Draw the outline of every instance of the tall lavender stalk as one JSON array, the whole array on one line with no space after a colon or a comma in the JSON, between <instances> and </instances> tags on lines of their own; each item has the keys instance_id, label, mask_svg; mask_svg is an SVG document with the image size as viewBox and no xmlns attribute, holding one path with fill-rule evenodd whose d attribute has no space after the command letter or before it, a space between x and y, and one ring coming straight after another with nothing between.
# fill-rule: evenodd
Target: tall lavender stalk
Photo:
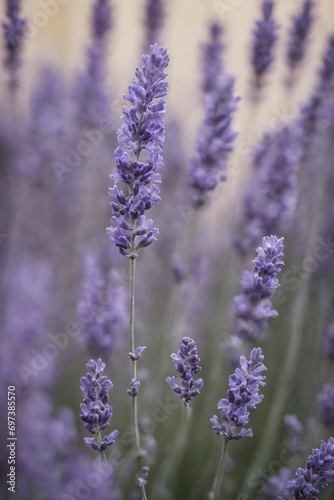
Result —
<instances>
[{"instance_id":1,"label":"tall lavender stalk","mask_svg":"<svg viewBox=\"0 0 334 500\"><path fill-rule=\"evenodd\" d=\"M216 415L211 418L212 428L213 432L223 439L223 445L221 457L210 495L210 500L218 500L220 497L220 493L224 470L224 466L226 457L227 445L230 440L239 440L245 437L253 437L252 430L242 427L249 423L249 413L248 409L255 409L257 405L261 402L264 396L259 393L260 386L265 386L265 377L260 373L267 369L262 362L264 358L261 348L254 348L250 354L250 359L248 360L242 355L239 360L240 367L236 368L235 372L229 377L229 389L227 392L227 397L218 402L217 407L220 411L221 419L221 423Z\"/></svg>"},{"instance_id":2,"label":"tall lavender stalk","mask_svg":"<svg viewBox=\"0 0 334 500\"><path fill-rule=\"evenodd\" d=\"M146 30L145 37L145 43L148 48L152 45L159 42L159 36L163 25L165 13L164 0L147 0L145 7L145 26Z\"/></svg>"},{"instance_id":3,"label":"tall lavender stalk","mask_svg":"<svg viewBox=\"0 0 334 500\"><path fill-rule=\"evenodd\" d=\"M261 9L262 11L262 15L261 19L257 20L253 35L251 60L253 72L255 77L254 86L257 91L262 87L264 78L269 69L272 65L274 60L274 51L278 36L278 25L273 16L274 4L274 0L263 0Z\"/></svg>"},{"instance_id":4,"label":"tall lavender stalk","mask_svg":"<svg viewBox=\"0 0 334 500\"><path fill-rule=\"evenodd\" d=\"M309 37L313 21L313 10L314 4L313 0L304 0L301 11L293 17L290 29L286 53L286 59L290 70L295 70L301 63L304 58L306 49L307 42Z\"/></svg>"},{"instance_id":5,"label":"tall lavender stalk","mask_svg":"<svg viewBox=\"0 0 334 500\"><path fill-rule=\"evenodd\" d=\"M164 143L164 123L163 119L166 113L166 102L164 98L167 94L167 86L165 69L170 61L166 49L156 44L151 46L149 54L143 56L143 69L136 68L135 76L124 97L131 105L123 107L123 121L122 126L118 131L118 142L125 145L125 149L121 146L115 150L116 164L116 174L110 176L115 185L108 191L113 199L111 203L112 211L111 226L107 230L110 238L117 247L122 255L130 258L130 275L129 292L130 296L129 315L129 355L132 362L132 378L128 392L132 399L132 410L133 432L137 454L140 462L143 453L141 449L138 425L138 412L137 399L140 383L137 379L137 362L141 357L144 347L135 347L135 266L139 250L150 245L156 239L155 235L160 231L153 227L153 220L147 220L144 214L155 204L160 202L160 191L155 184L161 182L160 174L156 171L163 166L163 160L161 154ZM146 478L139 477L137 481L142 493L142 499L146 498L145 486ZM126 186L126 193L118 187L119 182ZM144 153L144 160L140 159Z\"/></svg>"},{"instance_id":6,"label":"tall lavender stalk","mask_svg":"<svg viewBox=\"0 0 334 500\"><path fill-rule=\"evenodd\" d=\"M18 70L22 64L20 59L26 28L26 20L20 18L21 0L6 0L6 14L9 22L2 24L3 28L5 43L5 66L10 76L8 84L9 87L13 92L19 84L18 75Z\"/></svg>"}]
</instances>

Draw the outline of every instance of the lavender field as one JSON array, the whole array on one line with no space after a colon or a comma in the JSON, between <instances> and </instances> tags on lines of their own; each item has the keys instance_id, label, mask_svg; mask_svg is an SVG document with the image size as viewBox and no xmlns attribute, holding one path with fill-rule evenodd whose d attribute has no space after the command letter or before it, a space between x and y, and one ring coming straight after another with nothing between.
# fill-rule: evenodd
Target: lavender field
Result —
<instances>
[{"instance_id":1,"label":"lavender field","mask_svg":"<svg viewBox=\"0 0 334 500\"><path fill-rule=\"evenodd\" d=\"M0 264L1 268L0 419L0 499L35 500L287 500L334 499L334 376L334 7L329 1L299 0L290 4L271 0L213 0L209 3L168 0L79 0L3 0L0 120Z\"/></svg>"}]
</instances>

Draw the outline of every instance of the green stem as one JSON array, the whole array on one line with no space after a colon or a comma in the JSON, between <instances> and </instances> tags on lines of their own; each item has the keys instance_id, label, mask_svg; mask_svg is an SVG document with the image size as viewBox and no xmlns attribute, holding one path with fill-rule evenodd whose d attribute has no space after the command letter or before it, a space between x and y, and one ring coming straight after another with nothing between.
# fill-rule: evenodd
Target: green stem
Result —
<instances>
[{"instance_id":1,"label":"green stem","mask_svg":"<svg viewBox=\"0 0 334 500\"><path fill-rule=\"evenodd\" d=\"M212 489L209 495L210 500L218 500L220 494L222 481L223 479L225 464L226 455L228 443L229 441L225 439L223 439L223 445L220 459L219 463L214 480L213 484Z\"/></svg>"}]
</instances>

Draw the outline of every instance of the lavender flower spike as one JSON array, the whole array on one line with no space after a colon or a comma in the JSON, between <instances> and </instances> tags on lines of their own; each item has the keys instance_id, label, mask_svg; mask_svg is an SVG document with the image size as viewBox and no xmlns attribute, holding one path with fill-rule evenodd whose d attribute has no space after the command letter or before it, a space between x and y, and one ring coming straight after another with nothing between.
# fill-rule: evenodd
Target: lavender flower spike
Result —
<instances>
[{"instance_id":1,"label":"lavender flower spike","mask_svg":"<svg viewBox=\"0 0 334 500\"><path fill-rule=\"evenodd\" d=\"M26 30L26 20L19 18L20 13L21 1L19 0L6 0L6 12L9 22L7 23L3 23L4 36L6 47L6 51L5 66L10 74L9 88L15 89L18 85L17 70L20 68L20 55Z\"/></svg>"},{"instance_id":2,"label":"lavender flower spike","mask_svg":"<svg viewBox=\"0 0 334 500\"><path fill-rule=\"evenodd\" d=\"M287 484L284 496L279 498L282 500L317 499L321 489L327 487L329 483L334 482L334 438L330 437L327 442L321 440L320 448L313 449L311 454L308 458L306 464L306 469L298 468L294 479L290 480Z\"/></svg>"},{"instance_id":3,"label":"lavender flower spike","mask_svg":"<svg viewBox=\"0 0 334 500\"><path fill-rule=\"evenodd\" d=\"M304 57L307 40L309 36L313 20L312 11L314 4L313 0L304 0L303 7L300 13L293 18L289 36L287 51L286 56L289 68L293 70L299 65Z\"/></svg>"},{"instance_id":4,"label":"lavender flower spike","mask_svg":"<svg viewBox=\"0 0 334 500\"><path fill-rule=\"evenodd\" d=\"M108 427L112 414L112 409L108 404L109 397L108 392L112 388L113 384L103 373L106 366L99 358L97 362L91 359L87 364L87 376L81 378L81 389L84 393L84 399L81 405L81 411L80 418L84 423L84 427L95 436L92 438L84 438L84 441L94 449L103 452L107 446L114 444L119 432L115 430L101 440L100 432Z\"/></svg>"},{"instance_id":5,"label":"lavender flower spike","mask_svg":"<svg viewBox=\"0 0 334 500\"><path fill-rule=\"evenodd\" d=\"M215 189L219 181L227 180L224 173L227 163L229 153L233 150L233 144L237 134L231 127L232 117L237 107L240 97L234 96L234 78L230 75L221 78L216 88L206 94L205 108L205 118L199 132L196 147L197 156L191 161L189 172L190 200L191 205L195 208L199 208L208 203L208 193Z\"/></svg>"},{"instance_id":6,"label":"lavender flower spike","mask_svg":"<svg viewBox=\"0 0 334 500\"><path fill-rule=\"evenodd\" d=\"M172 353L171 358L176 368L182 379L181 386L175 383L175 377L167 377L166 381L173 390L175 392L180 395L181 400L183 400L186 407L188 406L192 398L199 394L199 390L204 384L202 377L194 381L194 376L202 369L199 365L200 359L198 356L196 343L190 337L182 337L180 348L177 353Z\"/></svg>"},{"instance_id":7,"label":"lavender flower spike","mask_svg":"<svg viewBox=\"0 0 334 500\"><path fill-rule=\"evenodd\" d=\"M147 0L145 11L146 40L148 47L159 41L159 33L163 25L164 17L165 13L164 10L164 0Z\"/></svg>"},{"instance_id":8,"label":"lavender flower spike","mask_svg":"<svg viewBox=\"0 0 334 500\"><path fill-rule=\"evenodd\" d=\"M124 144L125 148L119 147L115 150L116 164L116 174L110 176L114 183L113 188L109 189L109 194L115 199L111 203L112 210L111 227L107 228L107 233L122 255L135 259L139 248L148 246L155 240L158 229L153 227L153 221L145 217L144 213L155 204L160 202L160 191L155 184L161 182L161 175L157 172L163 165L163 160L161 154L164 143L164 125L163 118L166 113L166 101L162 98L166 97L168 85L165 80L167 75L164 71L170 61L166 49L156 44L150 47L150 54L143 56L143 66L141 70L136 68L135 77L124 98L131 104L123 107L123 125L118 131L118 142ZM121 182L127 186L127 192L124 192L116 185ZM145 160L140 161L140 155L145 150Z\"/></svg>"},{"instance_id":9,"label":"lavender flower spike","mask_svg":"<svg viewBox=\"0 0 334 500\"><path fill-rule=\"evenodd\" d=\"M217 23L213 23L210 27L210 37L208 42L203 45L202 52L203 53L202 60L202 76L203 74L202 88L204 93L210 93L216 88L223 70L222 56L223 54L222 33L223 31L221 26Z\"/></svg>"},{"instance_id":10,"label":"lavender flower spike","mask_svg":"<svg viewBox=\"0 0 334 500\"><path fill-rule=\"evenodd\" d=\"M264 75L272 64L274 59L273 53L277 38L278 24L273 18L273 10L274 4L273 0L263 0L262 7L262 19L258 20L253 34L252 63L253 69L256 79L256 86L260 87Z\"/></svg>"},{"instance_id":11,"label":"lavender flower spike","mask_svg":"<svg viewBox=\"0 0 334 500\"><path fill-rule=\"evenodd\" d=\"M261 402L264 396L259 394L259 387L265 385L265 377L259 374L263 371L267 369L262 362L264 358L261 348L254 348L251 352L249 361L242 355L239 360L240 367L236 368L235 372L229 377L229 389L227 393L227 397L218 402L217 407L220 411L222 422L221 424L216 415L210 420L212 424L212 430L219 436L227 440L238 440L244 437L253 437L252 430L243 428L249 421L249 414L248 409L255 409L257 405ZM236 431L236 427L243 427L240 431Z\"/></svg>"},{"instance_id":12,"label":"lavender flower spike","mask_svg":"<svg viewBox=\"0 0 334 500\"><path fill-rule=\"evenodd\" d=\"M284 263L283 258L283 239L273 235L264 237L262 241L262 247L257 248L258 255L253 262L254 263L252 272L243 271L241 282L243 293L235 297L234 301L236 322L235 321L234 335L242 339L248 338L253 339L257 339L260 332L267 327L267 321L269 317L274 317L278 315L276 311L272 309L272 303L270 299L274 292L279 286L277 275L279 274Z\"/></svg>"}]
</instances>

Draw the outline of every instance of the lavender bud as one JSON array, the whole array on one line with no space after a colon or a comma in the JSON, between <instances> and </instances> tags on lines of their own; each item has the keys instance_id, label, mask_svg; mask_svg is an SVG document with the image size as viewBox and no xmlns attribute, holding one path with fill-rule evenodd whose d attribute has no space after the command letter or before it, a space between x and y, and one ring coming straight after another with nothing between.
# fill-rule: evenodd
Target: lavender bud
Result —
<instances>
[{"instance_id":1,"label":"lavender bud","mask_svg":"<svg viewBox=\"0 0 334 500\"><path fill-rule=\"evenodd\" d=\"M139 395L140 381L138 381L134 379L132 379L130 383L130 387L127 391L128 395L132 397L136 397Z\"/></svg>"},{"instance_id":2,"label":"lavender bud","mask_svg":"<svg viewBox=\"0 0 334 500\"><path fill-rule=\"evenodd\" d=\"M129 352L129 356L132 361L138 361L142 356L143 351L146 349L146 346L142 346L144 347L137 347L134 352Z\"/></svg>"},{"instance_id":3,"label":"lavender bud","mask_svg":"<svg viewBox=\"0 0 334 500\"><path fill-rule=\"evenodd\" d=\"M224 439L231 440L238 440L244 437L253 437L252 430L243 428L236 432L236 427L241 427L248 424L249 418L248 408L253 409L261 402L264 396L259 394L259 387L265 385L265 377L259 374L263 371L267 369L262 362L264 358L261 348L254 348L251 352L249 361L243 356L240 357L239 362L240 368L236 368L235 372L229 377L229 385L230 389L227 392L227 397L218 402L217 407L220 411L222 422L221 424L216 415L210 420L213 432Z\"/></svg>"},{"instance_id":4,"label":"lavender bud","mask_svg":"<svg viewBox=\"0 0 334 500\"><path fill-rule=\"evenodd\" d=\"M201 378L194 380L194 376L202 369L199 365L200 359L197 354L197 347L195 341L188 337L182 337L180 348L177 353L172 353L171 358L182 380L180 385L176 384L175 377L167 377L166 381L175 393L179 394L182 401L184 401L185 406L188 406L192 398L199 394L199 389L203 386L204 382Z\"/></svg>"}]
</instances>

